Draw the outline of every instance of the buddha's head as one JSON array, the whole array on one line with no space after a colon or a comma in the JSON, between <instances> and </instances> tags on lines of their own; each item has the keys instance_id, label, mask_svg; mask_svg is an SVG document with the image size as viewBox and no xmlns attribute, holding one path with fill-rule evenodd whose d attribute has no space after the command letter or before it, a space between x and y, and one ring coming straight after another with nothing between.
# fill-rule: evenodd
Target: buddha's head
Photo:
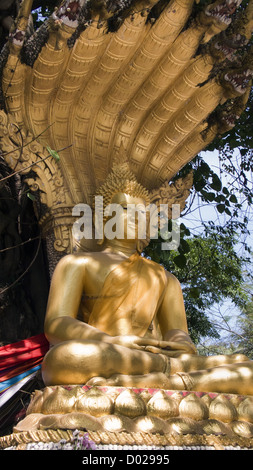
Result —
<instances>
[{"instance_id":1,"label":"buddha's head","mask_svg":"<svg viewBox=\"0 0 253 470\"><path fill-rule=\"evenodd\" d=\"M120 234L116 235L117 239L131 240L135 239L138 251L141 251L147 243L147 235L145 230L145 237L140 236L147 225L146 220L147 213L145 209L150 203L149 193L137 180L135 176L130 170L128 162L122 163L115 163L112 169L104 183L96 192L96 196L101 196L101 206L98 210L103 211L103 218L104 228L108 227L108 221L114 222L112 214L117 205L120 209L117 213L117 221L120 227L124 227ZM101 244L104 242L104 238L97 243ZM106 229L103 236L106 238ZM107 211L110 207L110 212Z\"/></svg>"}]
</instances>

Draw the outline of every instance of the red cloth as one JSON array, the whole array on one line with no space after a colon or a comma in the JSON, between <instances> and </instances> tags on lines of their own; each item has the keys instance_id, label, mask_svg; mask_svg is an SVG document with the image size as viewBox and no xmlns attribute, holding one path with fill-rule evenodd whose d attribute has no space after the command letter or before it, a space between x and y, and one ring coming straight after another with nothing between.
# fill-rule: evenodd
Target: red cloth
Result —
<instances>
[{"instance_id":1,"label":"red cloth","mask_svg":"<svg viewBox=\"0 0 253 470\"><path fill-rule=\"evenodd\" d=\"M2 371L0 371L0 382L2 382L11 379L11 378L23 373L29 369L31 369L41 363L43 358L36 358L38 359L34 359L24 362L23 364L16 367L9 368Z\"/></svg>"},{"instance_id":2,"label":"red cloth","mask_svg":"<svg viewBox=\"0 0 253 470\"><path fill-rule=\"evenodd\" d=\"M0 371L21 365L25 363L32 362L36 361L43 358L49 348L49 344L44 334L40 334L18 342L1 347L0 348Z\"/></svg>"}]
</instances>

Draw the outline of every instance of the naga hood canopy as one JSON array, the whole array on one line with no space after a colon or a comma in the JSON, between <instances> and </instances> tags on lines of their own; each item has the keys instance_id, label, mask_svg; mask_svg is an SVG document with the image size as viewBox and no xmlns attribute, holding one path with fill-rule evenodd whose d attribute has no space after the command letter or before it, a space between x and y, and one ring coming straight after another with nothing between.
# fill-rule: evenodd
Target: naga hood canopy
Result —
<instances>
[{"instance_id":1,"label":"naga hood canopy","mask_svg":"<svg viewBox=\"0 0 253 470\"><path fill-rule=\"evenodd\" d=\"M123 147L127 154L131 169L140 183L155 195L165 189L185 201L190 185L189 179L176 187L167 184L176 174L217 136L233 127L247 103L253 71L253 55L249 43L253 27L253 5L251 0L245 10L240 5L240 0L219 0L213 3L202 1L198 4L191 0L115 0L69 0L63 1L37 31L32 31L30 17L32 0L23 0L8 42L2 50L1 69L1 97L2 105L0 128L1 147L5 159L11 168L27 170L27 181L33 190L39 189L44 211L40 219L43 228L54 225L58 249L66 250L67 236L61 227L71 215L72 206L80 202L90 203L97 187L103 183L116 159L120 159ZM52 158L52 149L60 155L59 162ZM32 178L28 172L31 164L35 174Z\"/></svg>"}]
</instances>

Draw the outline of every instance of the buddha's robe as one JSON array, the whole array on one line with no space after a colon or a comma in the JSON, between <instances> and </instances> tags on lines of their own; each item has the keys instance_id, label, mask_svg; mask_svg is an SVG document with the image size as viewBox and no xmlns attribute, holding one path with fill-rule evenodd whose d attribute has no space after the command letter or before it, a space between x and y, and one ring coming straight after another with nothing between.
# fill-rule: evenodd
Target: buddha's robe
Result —
<instances>
[{"instance_id":1,"label":"buddha's robe","mask_svg":"<svg viewBox=\"0 0 253 470\"><path fill-rule=\"evenodd\" d=\"M167 280L164 268L158 264L141 256L137 252L109 273L105 280L101 293L95 303L89 318L88 324L97 328L101 331L113 336L135 334L133 335L144 336L150 328L152 330L152 324L155 318L164 296Z\"/></svg>"}]
</instances>

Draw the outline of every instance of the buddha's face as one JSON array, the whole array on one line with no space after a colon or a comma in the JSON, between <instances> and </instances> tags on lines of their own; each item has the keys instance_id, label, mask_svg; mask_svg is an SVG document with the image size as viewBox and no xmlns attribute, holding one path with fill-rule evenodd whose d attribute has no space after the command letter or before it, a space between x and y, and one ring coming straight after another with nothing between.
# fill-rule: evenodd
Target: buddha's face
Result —
<instances>
[{"instance_id":1,"label":"buddha's face","mask_svg":"<svg viewBox=\"0 0 253 470\"><path fill-rule=\"evenodd\" d=\"M124 236L116 236L116 238L120 239L124 238L124 240L137 240L143 238L145 238L146 234L146 209L145 211L146 204L144 199L136 197L123 193L118 193L113 196L111 203L119 205L120 209L118 214L117 223L125 228L122 231Z\"/></svg>"}]
</instances>

